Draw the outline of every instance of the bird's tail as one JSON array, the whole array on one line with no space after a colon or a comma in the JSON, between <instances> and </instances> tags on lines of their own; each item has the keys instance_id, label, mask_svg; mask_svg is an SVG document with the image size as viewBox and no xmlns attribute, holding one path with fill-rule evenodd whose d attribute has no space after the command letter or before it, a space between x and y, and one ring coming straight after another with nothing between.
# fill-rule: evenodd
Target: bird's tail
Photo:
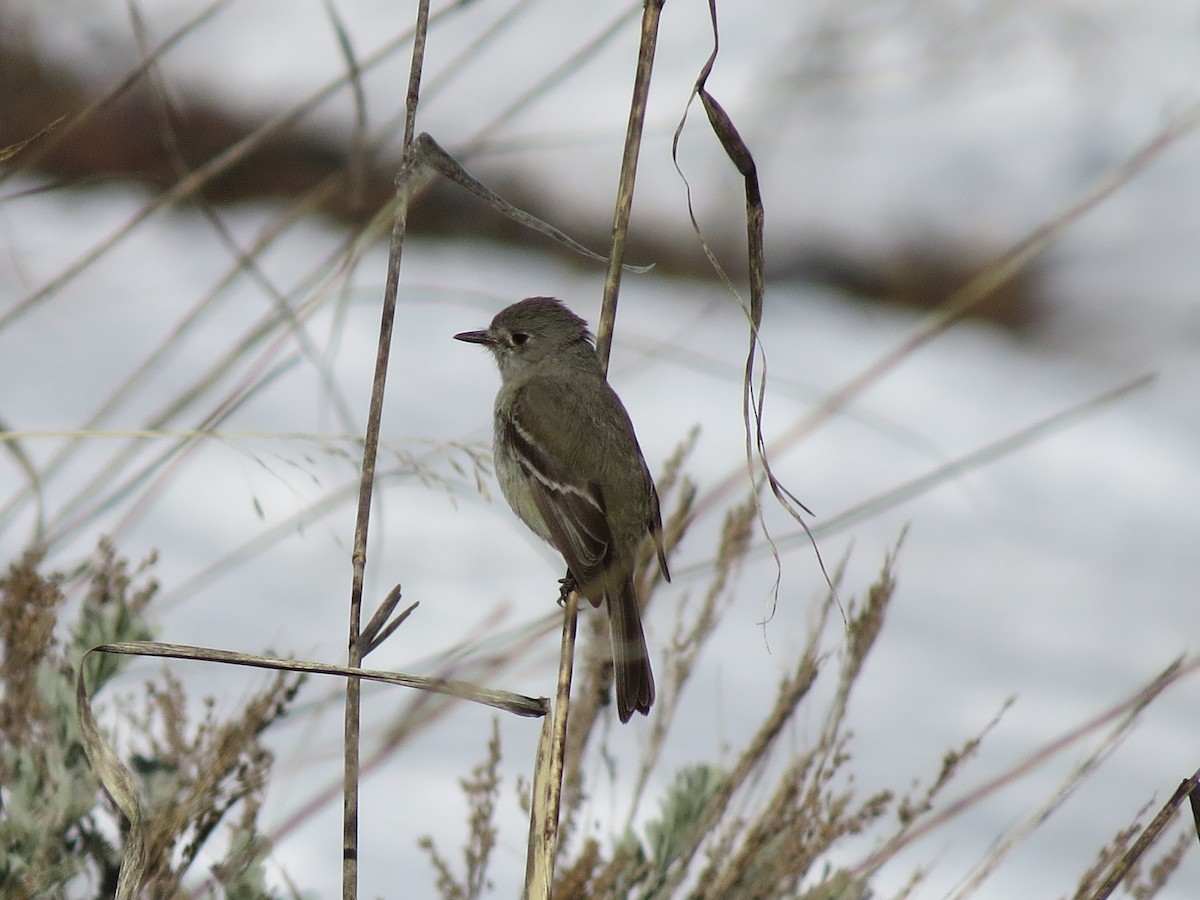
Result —
<instances>
[{"instance_id":1,"label":"bird's tail","mask_svg":"<svg viewBox=\"0 0 1200 900\"><path fill-rule=\"evenodd\" d=\"M647 715L655 699L655 684L631 575L626 578L618 591L609 595L608 608L618 714L621 722L627 722L635 710Z\"/></svg>"}]
</instances>

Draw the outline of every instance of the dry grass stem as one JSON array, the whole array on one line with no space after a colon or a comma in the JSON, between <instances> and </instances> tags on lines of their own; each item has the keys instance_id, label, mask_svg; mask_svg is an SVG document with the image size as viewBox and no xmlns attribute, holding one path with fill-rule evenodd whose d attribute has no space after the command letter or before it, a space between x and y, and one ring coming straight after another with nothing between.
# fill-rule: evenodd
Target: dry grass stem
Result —
<instances>
[{"instance_id":1,"label":"dry grass stem","mask_svg":"<svg viewBox=\"0 0 1200 900\"><path fill-rule=\"evenodd\" d=\"M565 600L555 703L549 729L543 727L535 761L526 882L526 896L549 899L552 895L555 865L558 854L560 811L570 706L570 697L575 649L579 595L577 591L569 591Z\"/></svg>"},{"instance_id":2,"label":"dry grass stem","mask_svg":"<svg viewBox=\"0 0 1200 900\"><path fill-rule=\"evenodd\" d=\"M361 636L361 616L368 534L383 408L399 284L400 265L406 232L411 169L405 165L397 177L397 197L382 308L376 359L365 434L361 479L354 535L349 616L348 663L351 669L359 669L366 649ZM361 682L352 676L347 682L344 727L343 841L343 900L356 900L358 888L358 803L361 727ZM407 95L404 141L406 160L413 145L416 117L429 21L430 0L419 0L413 34L413 45Z\"/></svg>"},{"instance_id":3,"label":"dry grass stem","mask_svg":"<svg viewBox=\"0 0 1200 900\"><path fill-rule=\"evenodd\" d=\"M530 851L529 859L533 869L526 874L527 895L541 897L551 897L554 874L554 863L558 853L558 834L564 775L571 761L568 746L573 740L568 728L569 696L574 660L578 596L572 592L564 608L564 622L558 682L558 700L555 705L553 730L550 735L547 760L542 759L543 743L539 743L539 757L533 791L545 790L549 793L544 802L535 800L533 814L542 818L531 818ZM601 314L596 331L596 350L602 370L607 370L636 176L659 23L663 0L650 0L644 6L639 51L614 213L612 242L608 263ZM599 699L593 695L587 703L588 722L594 722ZM574 744L581 747L591 724L582 728L574 727ZM548 781L539 786L539 778L544 776Z\"/></svg>"},{"instance_id":4,"label":"dry grass stem","mask_svg":"<svg viewBox=\"0 0 1200 900\"><path fill-rule=\"evenodd\" d=\"M603 369L607 371L626 247L647 104L652 75L661 13L665 0L646 0L643 7L638 55L634 76L634 83L616 195L610 252L604 286L601 312L596 329L596 351Z\"/></svg>"},{"instance_id":5,"label":"dry grass stem","mask_svg":"<svg viewBox=\"0 0 1200 900\"><path fill-rule=\"evenodd\" d=\"M1135 881L1141 859L1151 846L1164 837L1184 799L1190 799L1194 813L1200 806L1195 798L1200 784L1200 771L1183 781L1133 843L1129 844L1139 827L1136 820L1130 827L1119 833L1112 843L1102 851L1096 867L1084 876L1075 895L1075 900L1106 900L1123 881ZM1179 835L1161 856L1159 861L1151 870L1147 884L1143 885L1141 891L1131 890L1134 895L1152 896L1178 865L1186 846L1191 843L1192 836L1186 832ZM1200 814L1197 815L1196 832L1200 836ZM1101 881L1099 876L1111 863L1111 868Z\"/></svg>"}]
</instances>

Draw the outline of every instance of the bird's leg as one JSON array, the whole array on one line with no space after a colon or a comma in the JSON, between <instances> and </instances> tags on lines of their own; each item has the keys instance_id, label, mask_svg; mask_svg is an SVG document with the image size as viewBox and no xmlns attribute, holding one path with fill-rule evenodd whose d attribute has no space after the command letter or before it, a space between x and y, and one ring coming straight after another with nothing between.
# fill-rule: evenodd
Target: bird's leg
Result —
<instances>
[{"instance_id":1,"label":"bird's leg","mask_svg":"<svg viewBox=\"0 0 1200 900\"><path fill-rule=\"evenodd\" d=\"M568 571L567 575L563 578L559 579L560 591L558 602L558 606L565 606L567 598L571 592L578 590L578 585L573 575Z\"/></svg>"}]
</instances>

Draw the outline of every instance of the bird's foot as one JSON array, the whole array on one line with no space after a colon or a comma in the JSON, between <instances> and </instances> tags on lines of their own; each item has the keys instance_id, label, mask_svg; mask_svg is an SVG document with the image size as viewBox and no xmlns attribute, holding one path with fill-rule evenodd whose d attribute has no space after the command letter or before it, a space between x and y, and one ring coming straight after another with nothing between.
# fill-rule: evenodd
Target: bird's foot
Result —
<instances>
[{"instance_id":1,"label":"bird's foot","mask_svg":"<svg viewBox=\"0 0 1200 900\"><path fill-rule=\"evenodd\" d=\"M560 588L560 593L557 601L559 606L565 606L568 596L573 592L578 590L578 585L573 575L570 574L559 580Z\"/></svg>"}]
</instances>

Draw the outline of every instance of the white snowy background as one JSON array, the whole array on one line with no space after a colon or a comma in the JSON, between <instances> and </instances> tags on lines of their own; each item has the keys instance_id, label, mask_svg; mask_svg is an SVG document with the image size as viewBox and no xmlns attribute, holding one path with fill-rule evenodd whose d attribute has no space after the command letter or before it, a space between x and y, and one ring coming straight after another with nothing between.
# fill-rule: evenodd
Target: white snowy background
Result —
<instances>
[{"instance_id":1,"label":"white snowy background","mask_svg":"<svg viewBox=\"0 0 1200 900\"><path fill-rule=\"evenodd\" d=\"M945 798L957 797L1135 691L1178 655L1197 650L1196 558L1200 540L1200 138L1189 133L1054 243L1046 263L1047 320L1030 339L966 322L924 347L775 463L781 477L823 519L1049 415L1153 371L1155 381L1087 419L822 540L826 561L851 554L842 593L860 595L905 526L897 600L852 704L854 770L863 791L934 777L944 751L979 732L1011 696L1017 700ZM722 52L710 85L757 154L774 255L812 235L885 249L927 232L1001 249L1065 210L1200 97L1200 13L1186 2L793 3L759 0L721 7ZM127 525L130 500L54 545L52 560L77 561L107 532L131 558L159 550L161 639L342 662L354 493L246 562L205 573L250 540L357 478L354 446L271 435L343 431L311 367L300 362L237 412L221 430L240 434L202 444ZM0 331L0 419L12 431L62 433L79 427L234 263L207 222L187 207L158 213L91 267ZM518 252L468 240L408 241L383 434L388 448L424 455L443 476L454 472L429 441L487 442L496 371L485 353L449 340L523 295L556 294L594 322L602 272L550 252ZM494 500L404 479L384 481L372 533L367 595L379 598L397 580L421 609L370 664L420 673L503 604L507 630L546 612L561 565ZM655 471L692 425L702 426L690 472L709 485L743 464L739 372L747 344L743 317L716 281L674 281L653 275L625 278L611 373ZM1152 705L1133 736L974 895L983 898L1067 896L1101 844L1200 765L1196 684L1187 680ZM700 760L726 761L759 720L801 641L823 587L810 549L796 541L787 552L778 615L763 629L774 570L765 560L751 567L673 729L665 771ZM433 873L415 845L426 832L452 853L466 828L457 780L482 757L492 713L466 705L370 775L363 788L361 896L432 896ZM300 101L344 70L322 4L237 0L165 58L166 80L254 116ZM630 87L637 18L636 7L610 46L496 133L494 154L515 154L573 218L608 222ZM918 315L848 302L834 293L776 283L769 290L764 336L770 377L766 430L780 435L828 394L916 331ZM426 99L417 126L455 147L621 12L578 0L529 4L513 25ZM151 197L142 189L114 186L14 196L32 180L0 187L0 316L133 217ZM668 141L709 47L706 3L666 4L634 223L693 241ZM930 870L917 896L948 897L1000 834L1034 812L1096 740L1070 750L903 853L873 883L887 897L920 865ZM101 428L137 428L270 310L270 301L250 279L237 276L189 337ZM334 683L309 683L304 715L274 736L278 760L265 820L277 824L340 777L340 711ZM359 268L339 321L327 309L309 324L359 422L365 413L386 257L377 244ZM115 82L135 58L122 2L26 5L25 18L52 50L95 78ZM321 898L339 894L341 808L336 796L282 841L275 858L295 884ZM695 107L681 153L705 227L726 234L741 229L739 187ZM265 272L288 292L343 240L337 225L315 220L295 227L262 256ZM510 6L480 1L446 17L430 34L427 84ZM702 580L715 526L708 522L680 550L677 578L647 619L651 646L668 639L676 601ZM338 5L361 57L409 28L413 5L373 1ZM647 732L641 720L608 735L619 765L612 800L600 765L588 774L601 791L588 816L602 836L620 827L622 780ZM517 894L524 863L524 821L507 789L494 872L498 897ZM121 442L95 436L46 487L45 508L53 516ZM247 673L175 664L186 681L232 710L255 682ZM407 53L366 77L372 125L401 110ZM551 636L500 686L538 696L551 691L557 642ZM537 730L533 722L502 722L506 777L526 772ZM163 1L142 8L152 35L164 36L201 8L190 0ZM367 690L368 743L406 698L397 691ZM247 247L274 214L266 206L220 212ZM0 539L6 559L25 545L34 517L29 505L8 512ZM348 131L353 109L344 90L314 113L327 128ZM1200 858L1194 845L1166 897L1195 897ZM8 457L0 465L0 504L24 487ZM37 461L51 459L64 437L26 439ZM126 675L131 689L160 665L144 660ZM796 726L796 745L820 724L815 712ZM296 351L285 343L265 356L273 365ZM636 821L656 814L654 786Z\"/></svg>"}]
</instances>

